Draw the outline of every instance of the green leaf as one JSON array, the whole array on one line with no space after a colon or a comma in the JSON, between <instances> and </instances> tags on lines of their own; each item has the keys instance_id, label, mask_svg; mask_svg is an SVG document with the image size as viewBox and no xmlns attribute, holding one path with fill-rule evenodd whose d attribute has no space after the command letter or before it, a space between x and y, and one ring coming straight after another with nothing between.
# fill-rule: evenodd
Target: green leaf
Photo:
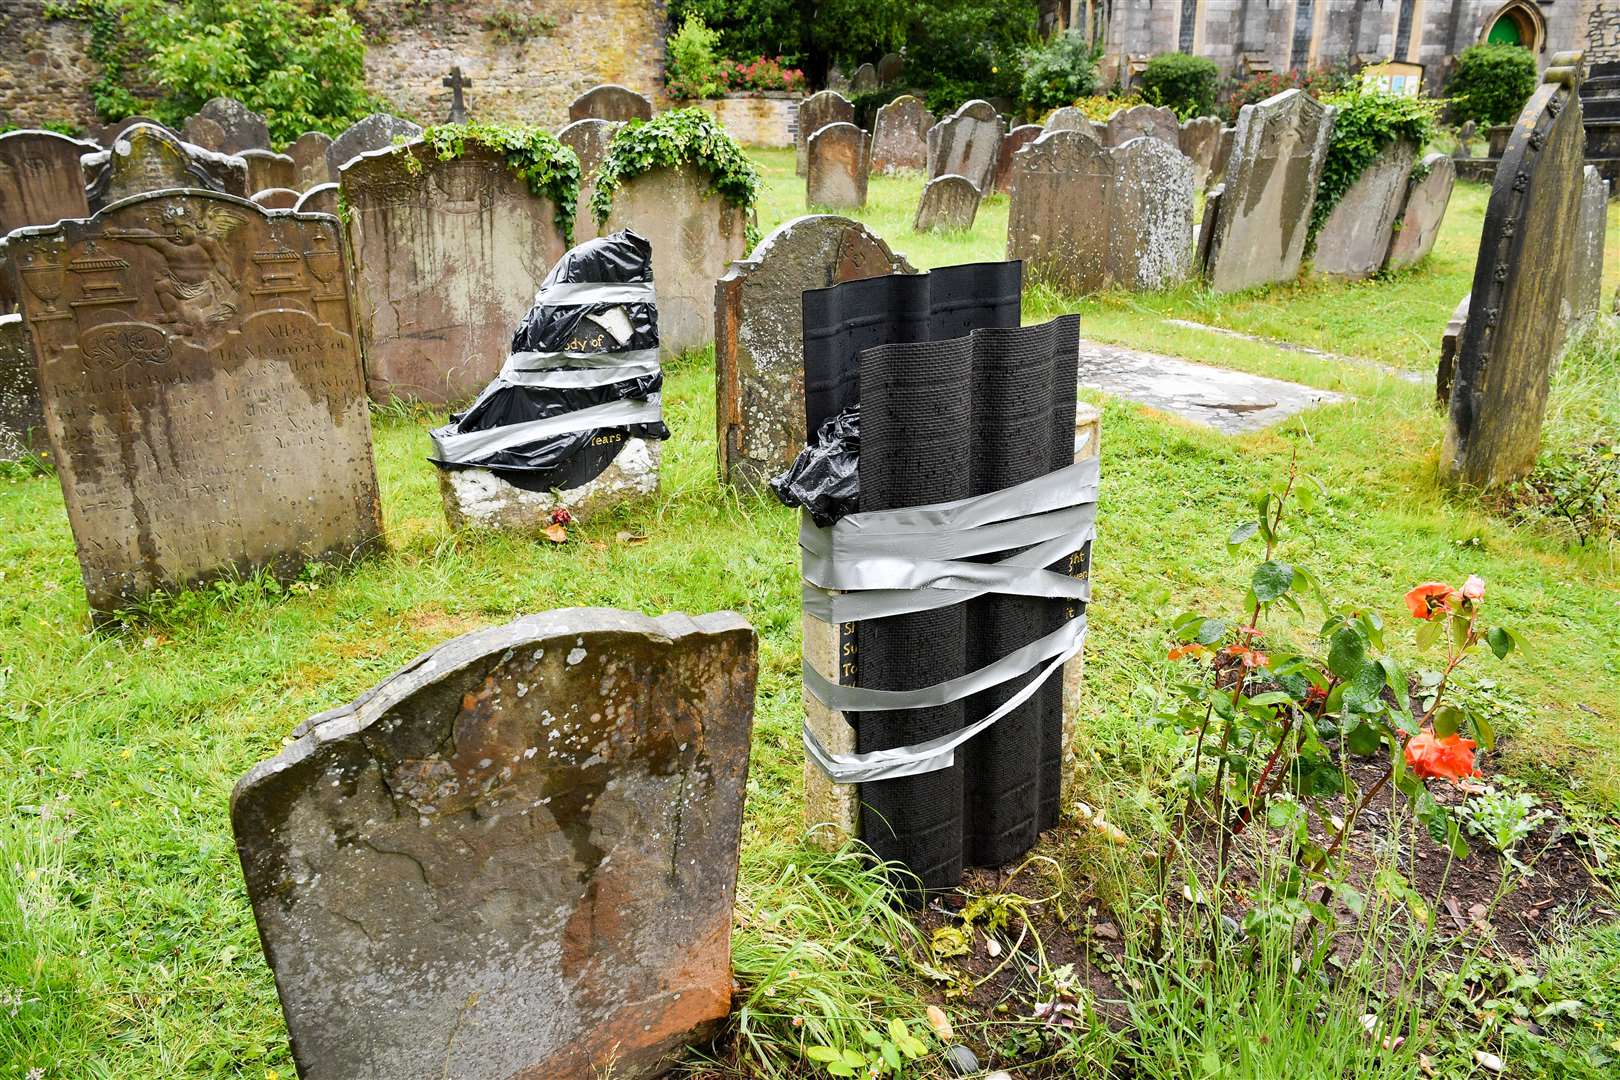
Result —
<instances>
[{"instance_id":1,"label":"green leaf","mask_svg":"<svg viewBox=\"0 0 1620 1080\"><path fill-rule=\"evenodd\" d=\"M1288 591L1294 580L1294 572L1291 565L1274 560L1269 560L1262 563L1255 569L1252 580L1253 593L1261 603L1270 603L1283 595Z\"/></svg>"},{"instance_id":2,"label":"green leaf","mask_svg":"<svg viewBox=\"0 0 1620 1080\"><path fill-rule=\"evenodd\" d=\"M909 1034L905 1025L898 1017L890 1018L887 1028L888 1038L898 1044L907 1038Z\"/></svg>"},{"instance_id":3,"label":"green leaf","mask_svg":"<svg viewBox=\"0 0 1620 1080\"><path fill-rule=\"evenodd\" d=\"M1294 702L1294 698L1285 691L1269 691L1246 699L1248 705L1260 707Z\"/></svg>"},{"instance_id":4,"label":"green leaf","mask_svg":"<svg viewBox=\"0 0 1620 1080\"><path fill-rule=\"evenodd\" d=\"M1343 626L1332 635L1327 662L1330 671L1342 679L1348 680L1357 674L1366 664L1366 643L1361 633L1355 627Z\"/></svg>"},{"instance_id":5,"label":"green leaf","mask_svg":"<svg viewBox=\"0 0 1620 1080\"><path fill-rule=\"evenodd\" d=\"M902 1061L900 1053L894 1044L885 1042L881 1048L883 1058L890 1068L897 1072L902 1068Z\"/></svg>"},{"instance_id":6,"label":"green leaf","mask_svg":"<svg viewBox=\"0 0 1620 1080\"><path fill-rule=\"evenodd\" d=\"M845 1078L854 1078L857 1074L855 1069L864 1066L864 1060L861 1066L852 1067L842 1062L836 1062L827 1065L828 1074L834 1077Z\"/></svg>"},{"instance_id":7,"label":"green leaf","mask_svg":"<svg viewBox=\"0 0 1620 1080\"><path fill-rule=\"evenodd\" d=\"M826 1064L838 1061L841 1057L841 1051L835 1048L817 1045L806 1048L805 1053L810 1060L817 1063Z\"/></svg>"},{"instance_id":8,"label":"green leaf","mask_svg":"<svg viewBox=\"0 0 1620 1080\"><path fill-rule=\"evenodd\" d=\"M1218 644L1227 633L1228 625L1224 620L1215 618L1206 618L1199 625L1195 638L1198 643L1208 646Z\"/></svg>"},{"instance_id":9,"label":"green leaf","mask_svg":"<svg viewBox=\"0 0 1620 1080\"><path fill-rule=\"evenodd\" d=\"M1359 756L1368 756L1377 752L1381 744L1380 732L1373 725L1363 722L1358 724L1346 734L1346 744L1351 754Z\"/></svg>"},{"instance_id":10,"label":"green leaf","mask_svg":"<svg viewBox=\"0 0 1620 1080\"><path fill-rule=\"evenodd\" d=\"M1491 650L1498 659L1504 659L1512 650L1515 643L1511 634L1502 627L1493 627L1487 632L1486 641Z\"/></svg>"},{"instance_id":11,"label":"green leaf","mask_svg":"<svg viewBox=\"0 0 1620 1080\"><path fill-rule=\"evenodd\" d=\"M1462 711L1454 705L1443 705L1435 712L1432 721L1436 735L1442 738L1446 738L1455 735L1459 732L1464 717Z\"/></svg>"},{"instance_id":12,"label":"green leaf","mask_svg":"<svg viewBox=\"0 0 1620 1080\"><path fill-rule=\"evenodd\" d=\"M841 1060L844 1065L853 1069L861 1069L866 1066L868 1059L862 1052L849 1048L843 1050Z\"/></svg>"},{"instance_id":13,"label":"green leaf","mask_svg":"<svg viewBox=\"0 0 1620 1080\"><path fill-rule=\"evenodd\" d=\"M871 1028L863 1026L860 1031L863 1040L869 1045L876 1047L881 1047L884 1042L884 1038L878 1032Z\"/></svg>"},{"instance_id":14,"label":"green leaf","mask_svg":"<svg viewBox=\"0 0 1620 1080\"><path fill-rule=\"evenodd\" d=\"M1247 521L1237 526L1230 534L1227 543L1229 550L1235 550L1258 533L1259 525L1257 521Z\"/></svg>"},{"instance_id":15,"label":"green leaf","mask_svg":"<svg viewBox=\"0 0 1620 1080\"><path fill-rule=\"evenodd\" d=\"M1476 713L1471 716L1473 728L1478 740L1479 746L1486 751L1493 750L1497 738L1494 729L1485 716Z\"/></svg>"},{"instance_id":16,"label":"green leaf","mask_svg":"<svg viewBox=\"0 0 1620 1080\"><path fill-rule=\"evenodd\" d=\"M1363 894L1348 884L1341 882L1334 887L1334 894L1341 904L1354 915L1359 916L1363 914L1365 906L1365 899Z\"/></svg>"},{"instance_id":17,"label":"green leaf","mask_svg":"<svg viewBox=\"0 0 1620 1080\"><path fill-rule=\"evenodd\" d=\"M1438 619L1433 618L1420 624L1416 631L1415 638L1418 649L1425 650L1432 648L1438 641L1444 630L1444 624Z\"/></svg>"},{"instance_id":18,"label":"green leaf","mask_svg":"<svg viewBox=\"0 0 1620 1080\"><path fill-rule=\"evenodd\" d=\"M1385 674L1381 665L1369 662L1362 665L1346 684L1345 697L1346 704L1365 711L1382 711L1379 709L1369 709L1368 707L1379 701L1385 685Z\"/></svg>"}]
</instances>

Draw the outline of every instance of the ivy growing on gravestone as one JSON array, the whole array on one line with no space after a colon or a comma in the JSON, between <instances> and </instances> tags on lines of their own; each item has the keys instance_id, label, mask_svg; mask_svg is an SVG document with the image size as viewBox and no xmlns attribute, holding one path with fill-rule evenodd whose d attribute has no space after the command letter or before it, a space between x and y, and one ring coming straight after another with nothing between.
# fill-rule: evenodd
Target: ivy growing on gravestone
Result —
<instances>
[{"instance_id":1,"label":"ivy growing on gravestone","mask_svg":"<svg viewBox=\"0 0 1620 1080\"><path fill-rule=\"evenodd\" d=\"M1438 101L1362 88L1329 96L1325 102L1338 108L1311 215L1307 247L1313 249L1316 237L1335 207L1360 176L1385 148L1398 141L1411 142L1419 151L1434 134Z\"/></svg>"},{"instance_id":2,"label":"ivy growing on gravestone","mask_svg":"<svg viewBox=\"0 0 1620 1080\"><path fill-rule=\"evenodd\" d=\"M542 128L485 122L437 124L426 129L421 137L442 162L460 158L469 142L503 154L506 163L527 185L533 194L551 200L556 208L554 220L563 234L566 245L572 246L574 221L581 180L580 164L576 153Z\"/></svg>"},{"instance_id":3,"label":"ivy growing on gravestone","mask_svg":"<svg viewBox=\"0 0 1620 1080\"><path fill-rule=\"evenodd\" d=\"M604 225L611 211L615 193L627 180L660 167L696 166L707 174L710 189L748 215L758 196L759 174L741 147L709 113L695 106L661 112L649 121L631 121L613 135L597 174L590 208L597 222ZM757 229L751 220L747 228L747 244L750 251L758 242Z\"/></svg>"}]
</instances>

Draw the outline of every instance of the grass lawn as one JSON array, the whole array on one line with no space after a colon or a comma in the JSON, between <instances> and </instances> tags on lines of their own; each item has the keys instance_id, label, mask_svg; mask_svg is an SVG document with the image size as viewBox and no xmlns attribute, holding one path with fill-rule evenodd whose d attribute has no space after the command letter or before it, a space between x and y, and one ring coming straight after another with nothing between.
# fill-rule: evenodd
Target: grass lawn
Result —
<instances>
[{"instance_id":1,"label":"grass lawn","mask_svg":"<svg viewBox=\"0 0 1620 1080\"><path fill-rule=\"evenodd\" d=\"M715 479L712 356L694 353L669 367L664 401L671 430L661 494L641 506L575 529L568 545L448 531L426 452L429 417L379 411L374 428L389 550L371 561L282 589L256 579L164 600L122 632L92 634L57 480L9 474L0 487L0 1077L291 1077L284 1027L247 904L226 815L231 785L306 716L349 700L417 653L455 634L551 607L605 604L653 612L738 609L761 634L761 675L745 829L736 950L743 993L737 1056L804 1077L794 1039L836 1036L855 1020L915 1019L932 984L893 953L907 929L869 896L871 877L802 847L797 521L794 511L722 489ZM1068 300L1041 288L1027 292L1026 320L1078 309L1086 335L1301 382L1353 396L1259 434L1230 438L1117 401L1103 401L1102 483L1080 748L1083 798L1125 830L1128 844L1106 851L1082 838L1060 851L1072 911L1135 895L1183 741L1149 719L1179 677L1164 657L1167 617L1184 608L1233 609L1244 595L1248 570L1223 543L1257 487L1282 477L1293 457L1329 494L1300 524L1287 552L1340 600L1379 610L1413 657L1400 595L1418 581L1484 576L1490 616L1519 630L1530 648L1465 674L1465 692L1499 719L1503 747L1488 769L1556 799L1598 831L1620 815L1620 593L1613 541L1578 547L1552 528L1518 525L1435 484L1443 422L1428 386L1308 353L1165 323L1184 319L1429 373L1445 322L1470 283L1487 192L1460 184L1433 258L1392 280L1355 284L1316 281L1224 298L1189 285L1160 294ZM1388 1053L1363 1034L1360 1008L1378 1009L1375 990L1355 999L1291 976L1275 956L1240 974L1215 971L1190 953L1136 978L1117 1024L1043 1031L1011 1011L961 1023L1008 1068L1043 1057L1042 1075L1238 1076L1417 1075L1422 1052L1443 1075L1467 1075L1475 1048L1505 1055L1512 1075L1605 1076L1604 1047L1620 1033L1620 932L1599 923L1569 935L1550 933L1536 967L1546 994L1580 1003L1547 1022L1547 1040L1505 1039L1471 1006L1432 1026L1408 1002L1408 1044ZM1620 333L1601 326L1560 367L1546 438L1568 446L1620 431ZM1007 200L991 197L971 234L914 237L909 227L921 180L876 177L863 219L920 267L1003 257ZM790 151L756 153L766 179L758 220L763 231L805 210ZM1620 276L1620 221L1611 205L1605 296ZM1316 623L1285 620L1267 632L1304 641ZM907 1076L944 1075L937 1056Z\"/></svg>"}]
</instances>

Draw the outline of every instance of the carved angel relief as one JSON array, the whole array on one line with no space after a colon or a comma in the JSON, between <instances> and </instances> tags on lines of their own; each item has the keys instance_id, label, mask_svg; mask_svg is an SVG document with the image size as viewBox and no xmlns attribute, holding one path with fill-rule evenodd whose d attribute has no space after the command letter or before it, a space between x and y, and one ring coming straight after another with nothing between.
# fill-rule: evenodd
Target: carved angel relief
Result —
<instances>
[{"instance_id":1,"label":"carved angel relief","mask_svg":"<svg viewBox=\"0 0 1620 1080\"><path fill-rule=\"evenodd\" d=\"M201 208L172 205L162 209L168 221L159 229L120 229L109 226L105 235L152 249L162 257L165 266L152 285L162 310L156 320L171 334L206 348L217 347L242 310L238 285L223 240L247 220L243 214L226 206L210 205Z\"/></svg>"}]
</instances>

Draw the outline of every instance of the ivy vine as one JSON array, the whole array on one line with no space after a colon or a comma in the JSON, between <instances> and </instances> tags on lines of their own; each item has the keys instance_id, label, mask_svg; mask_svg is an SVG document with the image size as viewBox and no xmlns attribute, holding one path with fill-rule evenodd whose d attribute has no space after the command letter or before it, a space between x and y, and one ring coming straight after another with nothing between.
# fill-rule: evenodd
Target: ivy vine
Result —
<instances>
[{"instance_id":1,"label":"ivy vine","mask_svg":"<svg viewBox=\"0 0 1620 1080\"><path fill-rule=\"evenodd\" d=\"M1439 102L1410 96L1392 94L1374 89L1359 89L1328 97L1327 102L1338 109L1318 185L1308 232L1308 247L1314 248L1316 237L1332 212L1368 166L1391 144L1403 140L1419 149L1434 135Z\"/></svg>"},{"instance_id":2,"label":"ivy vine","mask_svg":"<svg viewBox=\"0 0 1620 1080\"><path fill-rule=\"evenodd\" d=\"M556 208L554 220L564 236L565 245L572 246L574 222L581 180L580 162L574 151L542 128L476 121L435 125L425 129L421 137L442 162L461 157L470 143L502 154L507 165L524 181L533 194L551 200Z\"/></svg>"},{"instance_id":3,"label":"ivy vine","mask_svg":"<svg viewBox=\"0 0 1620 1080\"><path fill-rule=\"evenodd\" d=\"M749 217L747 244L750 251L759 241L751 213L758 196L760 178L757 170L735 139L708 113L697 106L664 111L648 121L630 121L613 135L595 178L595 189L589 206L598 224L606 224L616 191L630 179L660 167L696 166L708 175L708 188Z\"/></svg>"}]
</instances>

